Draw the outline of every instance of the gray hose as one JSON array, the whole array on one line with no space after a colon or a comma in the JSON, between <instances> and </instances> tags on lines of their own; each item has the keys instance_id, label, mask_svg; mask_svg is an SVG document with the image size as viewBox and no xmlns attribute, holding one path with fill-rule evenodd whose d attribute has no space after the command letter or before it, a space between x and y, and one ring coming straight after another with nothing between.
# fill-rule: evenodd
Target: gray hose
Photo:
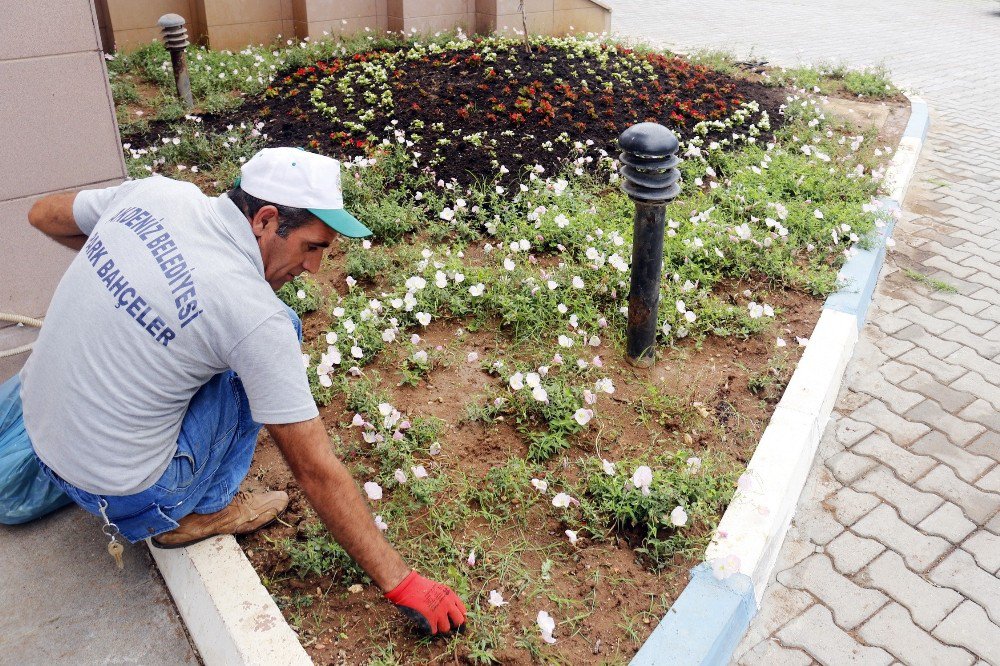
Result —
<instances>
[{"instance_id":1,"label":"gray hose","mask_svg":"<svg viewBox=\"0 0 1000 666\"><path fill-rule=\"evenodd\" d=\"M41 328L43 323L42 320L9 313L4 313L0 312L0 322L7 322ZM30 343L13 349L0 351L0 359L6 358L25 353L32 349L34 343Z\"/></svg>"}]
</instances>

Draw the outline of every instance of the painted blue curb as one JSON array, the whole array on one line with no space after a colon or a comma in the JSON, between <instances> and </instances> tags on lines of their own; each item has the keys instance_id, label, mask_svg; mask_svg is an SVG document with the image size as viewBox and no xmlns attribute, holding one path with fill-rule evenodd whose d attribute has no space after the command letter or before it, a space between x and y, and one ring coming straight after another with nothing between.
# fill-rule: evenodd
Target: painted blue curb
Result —
<instances>
[{"instance_id":1,"label":"painted blue curb","mask_svg":"<svg viewBox=\"0 0 1000 666\"><path fill-rule=\"evenodd\" d=\"M886 239L890 238L895 224L895 217L900 208L899 203L892 199L883 198L880 202L883 209L889 213L883 228L878 230L873 236L870 249L858 249L855 255L846 262L839 271L838 278L845 286L827 298L823 308L846 313L855 316L859 331L863 327L885 256L886 246Z\"/></svg>"},{"instance_id":2,"label":"painted blue curb","mask_svg":"<svg viewBox=\"0 0 1000 666\"><path fill-rule=\"evenodd\" d=\"M929 108L926 102L921 99L911 99L911 113L906 127L904 131L903 138L914 138L919 140L921 144L925 142L930 125Z\"/></svg>"},{"instance_id":3,"label":"painted blue curb","mask_svg":"<svg viewBox=\"0 0 1000 666\"><path fill-rule=\"evenodd\" d=\"M652 666L669 664L673 666L706 666L725 665L747 629L756 609L752 580L744 574L734 574L723 580L718 580L713 576L710 564L703 563L691 570L691 578L687 586L631 662L629 666Z\"/></svg>"}]
</instances>

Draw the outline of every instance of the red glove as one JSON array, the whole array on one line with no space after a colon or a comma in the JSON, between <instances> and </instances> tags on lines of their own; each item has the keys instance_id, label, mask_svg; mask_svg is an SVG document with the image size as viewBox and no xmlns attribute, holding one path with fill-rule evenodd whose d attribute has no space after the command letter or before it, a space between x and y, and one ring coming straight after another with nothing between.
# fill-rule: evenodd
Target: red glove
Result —
<instances>
[{"instance_id":1,"label":"red glove","mask_svg":"<svg viewBox=\"0 0 1000 666\"><path fill-rule=\"evenodd\" d=\"M407 617L416 623L419 629L428 634L435 634L457 629L464 624L466 617L466 607L458 596L447 586L430 580L413 571L392 590L386 593L385 597L391 602Z\"/></svg>"}]
</instances>

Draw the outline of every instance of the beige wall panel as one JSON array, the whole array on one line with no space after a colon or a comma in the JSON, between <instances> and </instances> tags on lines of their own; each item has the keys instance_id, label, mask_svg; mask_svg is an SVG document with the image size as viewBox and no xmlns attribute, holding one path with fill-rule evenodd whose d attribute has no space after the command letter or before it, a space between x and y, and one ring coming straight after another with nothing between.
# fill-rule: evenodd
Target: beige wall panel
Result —
<instances>
[{"instance_id":1,"label":"beige wall panel","mask_svg":"<svg viewBox=\"0 0 1000 666\"><path fill-rule=\"evenodd\" d=\"M599 8L603 9L599 3L596 3L592 0L554 0L554 9L557 11L569 9L588 9Z\"/></svg>"},{"instance_id":2,"label":"beige wall panel","mask_svg":"<svg viewBox=\"0 0 1000 666\"><path fill-rule=\"evenodd\" d=\"M266 44L275 40L279 34L282 34L282 21L276 20L267 22L209 26L208 33L209 44L212 48L218 50L226 49L236 51L244 49L249 45Z\"/></svg>"},{"instance_id":3,"label":"beige wall panel","mask_svg":"<svg viewBox=\"0 0 1000 666\"><path fill-rule=\"evenodd\" d=\"M476 13L475 18L475 32L481 34L489 34L495 31L496 25L496 16L491 14L481 13Z\"/></svg>"},{"instance_id":4,"label":"beige wall panel","mask_svg":"<svg viewBox=\"0 0 1000 666\"><path fill-rule=\"evenodd\" d=\"M464 31L472 32L474 28L474 15L466 13L446 15L419 17L410 17L406 18L402 29L408 32L415 29L417 33L432 33L453 30L461 26Z\"/></svg>"},{"instance_id":5,"label":"beige wall panel","mask_svg":"<svg viewBox=\"0 0 1000 666\"><path fill-rule=\"evenodd\" d=\"M286 20L290 21L294 20L293 0L281 0L281 6L280 15L282 20Z\"/></svg>"},{"instance_id":6,"label":"beige wall panel","mask_svg":"<svg viewBox=\"0 0 1000 666\"><path fill-rule=\"evenodd\" d=\"M345 18L357 18L377 15L378 9L376 0L304 0L305 9L308 22L339 20Z\"/></svg>"},{"instance_id":7,"label":"beige wall panel","mask_svg":"<svg viewBox=\"0 0 1000 666\"><path fill-rule=\"evenodd\" d=\"M405 0L404 4L405 18L410 19L418 17L447 16L470 13L469 0ZM474 11L474 4L471 11Z\"/></svg>"},{"instance_id":8,"label":"beige wall panel","mask_svg":"<svg viewBox=\"0 0 1000 666\"><path fill-rule=\"evenodd\" d=\"M161 34L159 28L144 28L119 31L118 29L114 31L115 50L130 51L150 43L159 39Z\"/></svg>"},{"instance_id":9,"label":"beige wall panel","mask_svg":"<svg viewBox=\"0 0 1000 666\"><path fill-rule=\"evenodd\" d=\"M553 27L553 11L539 12L526 15L526 21L529 34L551 34ZM516 31L522 30L522 18L520 14L497 15L497 32L512 34Z\"/></svg>"},{"instance_id":10,"label":"beige wall panel","mask_svg":"<svg viewBox=\"0 0 1000 666\"><path fill-rule=\"evenodd\" d=\"M376 24L375 29L379 32L384 32L389 30L389 25L388 16L385 14L380 14L376 16Z\"/></svg>"},{"instance_id":11,"label":"beige wall panel","mask_svg":"<svg viewBox=\"0 0 1000 666\"><path fill-rule=\"evenodd\" d=\"M323 39L325 31L331 35L348 35L359 32L363 32L366 27L375 30L376 18L375 16L346 19L347 23L345 24L339 19L335 21L324 21L310 22L304 25L310 39L315 40ZM303 28L301 24L296 30L302 30Z\"/></svg>"},{"instance_id":12,"label":"beige wall panel","mask_svg":"<svg viewBox=\"0 0 1000 666\"><path fill-rule=\"evenodd\" d=\"M554 10L554 0L524 0L524 7L527 14ZM518 8L519 4L519 0L496 0L496 4L497 8L495 13L498 15L515 14L519 13Z\"/></svg>"},{"instance_id":13,"label":"beige wall panel","mask_svg":"<svg viewBox=\"0 0 1000 666\"><path fill-rule=\"evenodd\" d=\"M184 17L188 23L197 22L197 18L193 13L194 6L187 0L106 0L111 24L115 31L128 30L142 28L156 28L159 17L168 13L175 13Z\"/></svg>"},{"instance_id":14,"label":"beige wall panel","mask_svg":"<svg viewBox=\"0 0 1000 666\"><path fill-rule=\"evenodd\" d=\"M473 9L477 13L496 16L497 10L497 0L475 0L475 5Z\"/></svg>"},{"instance_id":15,"label":"beige wall panel","mask_svg":"<svg viewBox=\"0 0 1000 666\"><path fill-rule=\"evenodd\" d=\"M295 31L294 21L289 19L281 19L281 34L283 38L290 39L296 39L297 35Z\"/></svg>"},{"instance_id":16,"label":"beige wall panel","mask_svg":"<svg viewBox=\"0 0 1000 666\"><path fill-rule=\"evenodd\" d=\"M399 18L403 18L405 15L404 0L387 0L387 15L390 17Z\"/></svg>"},{"instance_id":17,"label":"beige wall panel","mask_svg":"<svg viewBox=\"0 0 1000 666\"><path fill-rule=\"evenodd\" d=\"M102 55L95 51L41 58L0 62L0 89L6 92L0 98L0 142L4 157L0 162L0 201L112 178L123 174L123 162L113 113L109 112L110 101ZM92 44L96 49L96 34L92 34Z\"/></svg>"},{"instance_id":18,"label":"beige wall panel","mask_svg":"<svg viewBox=\"0 0 1000 666\"><path fill-rule=\"evenodd\" d=\"M210 35L213 28L224 25L280 21L282 17L281 13L282 5L281 0L202 0L204 4L205 17Z\"/></svg>"},{"instance_id":19,"label":"beige wall panel","mask_svg":"<svg viewBox=\"0 0 1000 666\"><path fill-rule=\"evenodd\" d=\"M21 0L6 0L1 3L3 12L0 45L0 60L67 53L95 48L94 16L89 2L58 0L35 0L28 2Z\"/></svg>"},{"instance_id":20,"label":"beige wall panel","mask_svg":"<svg viewBox=\"0 0 1000 666\"><path fill-rule=\"evenodd\" d=\"M600 7L592 6L588 8L558 11L554 13L553 34L561 35L569 33L580 34L589 32L600 33L610 29L610 12Z\"/></svg>"}]
</instances>

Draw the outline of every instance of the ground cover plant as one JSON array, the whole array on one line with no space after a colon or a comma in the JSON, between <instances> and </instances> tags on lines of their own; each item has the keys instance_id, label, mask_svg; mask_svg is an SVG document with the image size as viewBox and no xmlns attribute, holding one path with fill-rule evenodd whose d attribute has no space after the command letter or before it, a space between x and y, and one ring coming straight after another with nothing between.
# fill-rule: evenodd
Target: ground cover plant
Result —
<instances>
[{"instance_id":1,"label":"ground cover plant","mask_svg":"<svg viewBox=\"0 0 1000 666\"><path fill-rule=\"evenodd\" d=\"M373 37L246 49L239 53L193 52L193 88L210 106L185 115L156 101L169 81L165 53L156 46L110 60L113 87L120 90L126 160L133 176L157 173L191 180L216 193L228 189L242 160L264 145L297 145L343 158L346 207L376 232L371 240L340 240L317 275L297 278L278 294L305 319L303 362L336 451L364 486L378 526L416 568L451 585L468 603L471 618L466 632L443 640L419 639L399 627L374 586L325 533L266 434L258 447L250 483L289 490L293 503L278 525L242 541L249 557L315 660L322 663L621 663L632 657L686 582L687 569L699 561L736 486L753 493L753 481L742 472L819 314L820 298L836 289L836 268L880 224L875 203L887 148L875 134L831 122L813 94L737 77L666 55L601 39L468 37L459 34L434 37ZM633 205L619 190L617 134L645 119L664 123L681 137L683 194L668 207L659 327L660 361L648 372L623 362Z\"/></svg>"}]
</instances>

